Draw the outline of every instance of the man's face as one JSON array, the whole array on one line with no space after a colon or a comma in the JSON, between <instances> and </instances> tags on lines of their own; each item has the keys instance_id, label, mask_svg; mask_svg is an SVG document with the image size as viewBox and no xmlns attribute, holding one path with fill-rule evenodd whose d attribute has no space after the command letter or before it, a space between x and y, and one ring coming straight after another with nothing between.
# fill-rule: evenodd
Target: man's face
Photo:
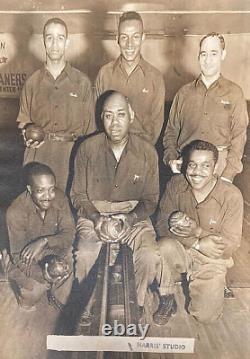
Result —
<instances>
[{"instance_id":1,"label":"man's face","mask_svg":"<svg viewBox=\"0 0 250 359\"><path fill-rule=\"evenodd\" d=\"M33 176L31 185L27 186L29 192L35 205L42 211L47 210L51 205L55 197L55 181L53 176L51 175L41 175L39 176Z\"/></svg>"},{"instance_id":2,"label":"man's face","mask_svg":"<svg viewBox=\"0 0 250 359\"><path fill-rule=\"evenodd\" d=\"M138 20L128 20L121 23L118 30L118 42L120 49L121 54L124 60L128 62L134 62L138 60L140 56L141 46L143 42L144 38L142 23Z\"/></svg>"},{"instance_id":3,"label":"man's face","mask_svg":"<svg viewBox=\"0 0 250 359\"><path fill-rule=\"evenodd\" d=\"M47 57L52 61L57 61L61 60L64 56L67 43L67 36L65 27L61 24L56 23L52 23L47 26L46 27L44 33L44 41Z\"/></svg>"},{"instance_id":4,"label":"man's face","mask_svg":"<svg viewBox=\"0 0 250 359\"><path fill-rule=\"evenodd\" d=\"M194 150L191 154L187 167L186 172L186 177L189 183L194 190L201 191L206 190L208 186L213 182L213 176L215 168L215 163L214 156L212 151L202 150Z\"/></svg>"},{"instance_id":5,"label":"man's face","mask_svg":"<svg viewBox=\"0 0 250 359\"><path fill-rule=\"evenodd\" d=\"M221 63L224 59L226 54L224 49L222 50L220 41L218 37L208 37L203 41L200 49L199 58L199 62L202 74L203 74L205 78L215 77L220 75L221 67Z\"/></svg>"},{"instance_id":6,"label":"man's face","mask_svg":"<svg viewBox=\"0 0 250 359\"><path fill-rule=\"evenodd\" d=\"M109 139L114 143L121 143L127 139L129 130L130 123L132 123L133 119L133 112L128 104L124 98L124 97L118 94L114 94L108 98L104 105L102 115L105 131Z\"/></svg>"}]
</instances>

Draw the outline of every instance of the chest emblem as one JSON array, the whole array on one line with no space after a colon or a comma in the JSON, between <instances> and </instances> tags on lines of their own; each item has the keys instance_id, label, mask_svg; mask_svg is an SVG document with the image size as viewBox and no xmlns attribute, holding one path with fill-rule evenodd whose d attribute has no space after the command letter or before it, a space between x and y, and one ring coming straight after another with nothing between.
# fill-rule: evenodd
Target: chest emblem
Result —
<instances>
[{"instance_id":1,"label":"chest emblem","mask_svg":"<svg viewBox=\"0 0 250 359\"><path fill-rule=\"evenodd\" d=\"M148 94L149 90L145 88L144 89L143 87L142 92L146 94L147 92Z\"/></svg>"},{"instance_id":2,"label":"chest emblem","mask_svg":"<svg viewBox=\"0 0 250 359\"><path fill-rule=\"evenodd\" d=\"M74 92L70 92L69 95L69 96L74 97L76 97L77 99L78 95L78 94Z\"/></svg>"},{"instance_id":3,"label":"chest emblem","mask_svg":"<svg viewBox=\"0 0 250 359\"><path fill-rule=\"evenodd\" d=\"M139 181L140 177L139 175L135 174L133 178L133 183L137 183Z\"/></svg>"},{"instance_id":4,"label":"chest emblem","mask_svg":"<svg viewBox=\"0 0 250 359\"><path fill-rule=\"evenodd\" d=\"M217 221L212 218L210 218L209 221L209 225L212 225L217 223Z\"/></svg>"}]
</instances>

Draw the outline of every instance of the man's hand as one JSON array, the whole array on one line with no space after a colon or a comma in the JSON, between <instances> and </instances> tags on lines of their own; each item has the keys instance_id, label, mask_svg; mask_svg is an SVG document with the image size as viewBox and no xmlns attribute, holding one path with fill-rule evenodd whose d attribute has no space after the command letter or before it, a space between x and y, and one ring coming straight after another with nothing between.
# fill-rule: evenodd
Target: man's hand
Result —
<instances>
[{"instance_id":1,"label":"man's hand","mask_svg":"<svg viewBox=\"0 0 250 359\"><path fill-rule=\"evenodd\" d=\"M221 236L215 235L209 235L207 236L202 238L199 242L199 251L206 256L211 258L213 259L217 259L222 257L224 250L226 246Z\"/></svg>"},{"instance_id":2,"label":"man's hand","mask_svg":"<svg viewBox=\"0 0 250 359\"><path fill-rule=\"evenodd\" d=\"M111 242L110 236L109 236L105 233L104 232L102 228L103 227L103 223L109 220L109 217L100 215L100 216L97 217L94 222L95 230L100 238L102 242Z\"/></svg>"},{"instance_id":3,"label":"man's hand","mask_svg":"<svg viewBox=\"0 0 250 359\"><path fill-rule=\"evenodd\" d=\"M170 233L171 231L174 235L182 237L199 237L199 236L201 233L201 229L197 224L195 220L189 217L188 220L188 225L182 225L178 220L170 217L169 223L170 227Z\"/></svg>"},{"instance_id":4,"label":"man's hand","mask_svg":"<svg viewBox=\"0 0 250 359\"><path fill-rule=\"evenodd\" d=\"M46 238L39 238L39 239L26 245L22 251L21 250L20 257L21 261L28 267L30 267L34 259L35 260L36 260L42 252L47 243L48 242L44 239Z\"/></svg>"},{"instance_id":5,"label":"man's hand","mask_svg":"<svg viewBox=\"0 0 250 359\"><path fill-rule=\"evenodd\" d=\"M127 243L129 236L131 232L131 228L133 224L133 216L132 216L129 214L116 214L118 215L113 215L112 218L115 218L121 221L122 223L122 230L119 235L118 238L118 242L120 242L122 244Z\"/></svg>"},{"instance_id":6,"label":"man's hand","mask_svg":"<svg viewBox=\"0 0 250 359\"><path fill-rule=\"evenodd\" d=\"M171 168L171 169L174 174L179 173L181 173L181 169L182 163L183 162L182 158L180 158L176 160L171 160L169 161L169 165Z\"/></svg>"},{"instance_id":7,"label":"man's hand","mask_svg":"<svg viewBox=\"0 0 250 359\"><path fill-rule=\"evenodd\" d=\"M24 140L25 146L29 148L36 149L40 147L44 144L44 141L38 142L40 141L34 141L31 139L27 140L26 135L25 136L26 130L24 129L22 129L22 133Z\"/></svg>"}]
</instances>

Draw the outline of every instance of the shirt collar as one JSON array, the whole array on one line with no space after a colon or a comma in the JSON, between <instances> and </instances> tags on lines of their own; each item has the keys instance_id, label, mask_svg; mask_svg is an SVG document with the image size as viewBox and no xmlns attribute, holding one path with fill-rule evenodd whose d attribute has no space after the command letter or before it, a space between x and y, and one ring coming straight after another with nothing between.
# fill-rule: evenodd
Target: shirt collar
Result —
<instances>
[{"instance_id":1,"label":"shirt collar","mask_svg":"<svg viewBox=\"0 0 250 359\"><path fill-rule=\"evenodd\" d=\"M133 71L133 72L138 70L139 68L145 77L146 70L145 72L146 63L142 56L140 56L140 60L139 62ZM126 73L122 65L122 56L120 55L115 61L113 68L113 72L119 67L122 71Z\"/></svg>"},{"instance_id":2,"label":"shirt collar","mask_svg":"<svg viewBox=\"0 0 250 359\"><path fill-rule=\"evenodd\" d=\"M57 79L58 79L64 74L69 77L69 79L73 81L74 79L72 69L72 67L69 62L66 62L66 64L64 68L60 74ZM52 77L52 76L49 71L46 67L46 63L44 63L44 65L42 69L42 75L45 76L47 74Z\"/></svg>"},{"instance_id":3,"label":"shirt collar","mask_svg":"<svg viewBox=\"0 0 250 359\"><path fill-rule=\"evenodd\" d=\"M208 89L208 90L217 86L220 87L222 84L224 80L224 78L220 73L220 77L213 83L212 84ZM195 87L199 86L203 86L206 87L202 80L202 78L200 74L199 76L195 81Z\"/></svg>"}]
</instances>

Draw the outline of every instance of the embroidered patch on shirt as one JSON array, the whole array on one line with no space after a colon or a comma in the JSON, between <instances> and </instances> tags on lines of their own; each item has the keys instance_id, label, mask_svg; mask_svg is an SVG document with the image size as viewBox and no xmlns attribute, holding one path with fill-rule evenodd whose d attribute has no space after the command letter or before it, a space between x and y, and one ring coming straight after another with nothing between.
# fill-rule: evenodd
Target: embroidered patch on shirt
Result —
<instances>
[{"instance_id":1,"label":"embroidered patch on shirt","mask_svg":"<svg viewBox=\"0 0 250 359\"><path fill-rule=\"evenodd\" d=\"M218 222L212 218L210 218L209 223L209 225L215 224Z\"/></svg>"},{"instance_id":2,"label":"embroidered patch on shirt","mask_svg":"<svg viewBox=\"0 0 250 359\"><path fill-rule=\"evenodd\" d=\"M144 93L148 93L150 91L148 89L144 88L143 88L142 92Z\"/></svg>"},{"instance_id":3,"label":"embroidered patch on shirt","mask_svg":"<svg viewBox=\"0 0 250 359\"><path fill-rule=\"evenodd\" d=\"M78 94L74 92L70 92L69 95L72 97L76 97L77 99L78 95Z\"/></svg>"},{"instance_id":4,"label":"embroidered patch on shirt","mask_svg":"<svg viewBox=\"0 0 250 359\"><path fill-rule=\"evenodd\" d=\"M133 179L133 183L137 183L139 180L140 176L136 174L135 174Z\"/></svg>"},{"instance_id":5,"label":"embroidered patch on shirt","mask_svg":"<svg viewBox=\"0 0 250 359\"><path fill-rule=\"evenodd\" d=\"M231 102L226 100L223 100L222 98L221 103L222 104L224 105L224 108L231 108Z\"/></svg>"}]
</instances>

